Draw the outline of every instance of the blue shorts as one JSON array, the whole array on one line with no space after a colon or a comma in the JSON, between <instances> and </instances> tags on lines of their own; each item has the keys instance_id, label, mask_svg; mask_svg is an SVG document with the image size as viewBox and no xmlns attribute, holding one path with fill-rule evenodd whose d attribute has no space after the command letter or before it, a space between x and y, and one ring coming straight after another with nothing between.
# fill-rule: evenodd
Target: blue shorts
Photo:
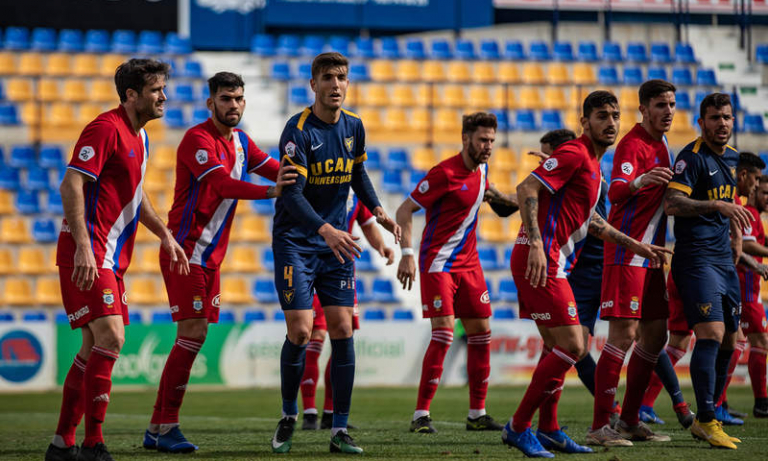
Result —
<instances>
[{"instance_id":1,"label":"blue shorts","mask_svg":"<svg viewBox=\"0 0 768 461\"><path fill-rule=\"evenodd\" d=\"M591 335L594 335L594 327L598 317L601 300L602 265L598 265L586 268L579 268L577 263L577 268L572 272L568 279L570 285L572 289L578 310L579 322L582 326L587 327Z\"/></svg>"},{"instance_id":2,"label":"blue shorts","mask_svg":"<svg viewBox=\"0 0 768 461\"><path fill-rule=\"evenodd\" d=\"M735 267L731 265L711 265L691 267L686 266L678 267L673 263L671 273L683 304L685 315L690 328L699 323L710 322L723 322L730 333L738 330L741 312L741 303L739 279Z\"/></svg>"},{"instance_id":3,"label":"blue shorts","mask_svg":"<svg viewBox=\"0 0 768 461\"><path fill-rule=\"evenodd\" d=\"M314 292L318 295L321 305L328 306L355 307L355 285L354 262L347 259L342 265L332 253L303 253L291 249L273 248L275 263L275 285L282 310L307 310L312 309Z\"/></svg>"}]
</instances>

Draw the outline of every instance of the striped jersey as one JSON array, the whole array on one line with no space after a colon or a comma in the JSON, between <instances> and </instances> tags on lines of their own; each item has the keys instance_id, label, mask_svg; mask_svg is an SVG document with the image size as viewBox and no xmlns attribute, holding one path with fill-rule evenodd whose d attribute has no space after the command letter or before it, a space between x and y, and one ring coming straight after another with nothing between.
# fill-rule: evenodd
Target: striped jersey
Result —
<instances>
[{"instance_id":1,"label":"striped jersey","mask_svg":"<svg viewBox=\"0 0 768 461\"><path fill-rule=\"evenodd\" d=\"M129 265L132 254L143 194L142 186L148 159L148 140L144 128L135 133L127 113L122 105L117 108L101 114L86 126L76 144L68 168L82 173L92 179L83 185L85 222L97 266L103 269L110 269L119 277L123 276ZM63 267L73 267L76 245L66 220L64 218L58 242L56 264Z\"/></svg>"},{"instance_id":2,"label":"striped jersey","mask_svg":"<svg viewBox=\"0 0 768 461\"><path fill-rule=\"evenodd\" d=\"M761 301L760 296L760 285L761 279L760 275L742 265L738 265L737 268L740 281L742 297L742 301L752 303ZM755 241L763 247L765 244L765 233L761 219L760 214L756 208L750 205L744 207L753 215L753 220L750 227L742 228L743 241ZM758 256L752 256L759 263L763 263L763 258Z\"/></svg>"},{"instance_id":3,"label":"striped jersey","mask_svg":"<svg viewBox=\"0 0 768 461\"><path fill-rule=\"evenodd\" d=\"M426 210L426 223L422 236L419 258L419 272L461 272L481 270L476 247L476 232L478 211L489 183L487 176L487 164L482 164L474 171L466 169L461 153L443 161L431 169L410 194L410 199Z\"/></svg>"},{"instance_id":4,"label":"striped jersey","mask_svg":"<svg viewBox=\"0 0 768 461\"><path fill-rule=\"evenodd\" d=\"M541 234L544 251L548 261L547 269L549 277L566 278L576 263L579 253L586 239L589 223L596 209L600 193L601 176L598 159L595 153L590 138L583 136L558 146L553 155L535 169L531 175L542 183L545 189L540 191L538 199L538 226ZM530 248L526 226L522 225L513 249L513 274L524 274ZM515 266L515 261L521 261L522 267ZM515 255L516 251L524 254Z\"/></svg>"},{"instance_id":5,"label":"striped jersey","mask_svg":"<svg viewBox=\"0 0 768 461\"><path fill-rule=\"evenodd\" d=\"M231 140L224 139L210 118L206 121L187 130L177 150L176 179L173 205L169 213L168 226L177 242L182 246L191 264L213 269L218 268L225 256L230 231L238 200L221 197L206 181L206 176L212 171L220 168L234 179L248 181L248 173L256 173L272 181L276 180L280 164L258 148L245 132L235 128ZM161 258L168 258L167 254L161 251Z\"/></svg>"},{"instance_id":6,"label":"striped jersey","mask_svg":"<svg viewBox=\"0 0 768 461\"><path fill-rule=\"evenodd\" d=\"M355 221L361 227L375 223L376 219L373 215L362 203L354 193L351 190L347 202L347 221L348 225L347 229L351 234Z\"/></svg>"},{"instance_id":7,"label":"striped jersey","mask_svg":"<svg viewBox=\"0 0 768 461\"><path fill-rule=\"evenodd\" d=\"M609 224L623 233L643 243L665 246L667 219L663 206L666 187L662 185L650 185L638 190L627 198L612 202L608 220ZM660 141L655 139L638 123L620 141L615 152L611 177L611 186L621 183L630 183L643 174L657 167L670 167L671 155L665 138ZM604 242L604 264L649 267L649 261L645 258L636 255L626 248L610 242Z\"/></svg>"}]
</instances>

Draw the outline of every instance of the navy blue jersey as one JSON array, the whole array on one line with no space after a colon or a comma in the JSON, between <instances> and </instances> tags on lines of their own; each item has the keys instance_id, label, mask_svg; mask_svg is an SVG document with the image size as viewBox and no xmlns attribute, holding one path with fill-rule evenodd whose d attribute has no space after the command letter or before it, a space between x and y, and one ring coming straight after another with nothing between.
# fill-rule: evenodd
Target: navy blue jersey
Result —
<instances>
[{"instance_id":1,"label":"navy blue jersey","mask_svg":"<svg viewBox=\"0 0 768 461\"><path fill-rule=\"evenodd\" d=\"M281 160L284 156L291 164L297 167L298 172L304 179L303 195L320 218L335 228L346 232L348 228L347 215L347 202L351 185L353 167L366 159L364 128L359 116L343 108L339 120L334 124L327 124L314 115L309 107L295 115L287 123L282 133L279 145ZM330 249L314 227L292 215L283 197L277 198L273 229L273 246L296 249L308 252L330 252Z\"/></svg>"},{"instance_id":2,"label":"navy blue jersey","mask_svg":"<svg viewBox=\"0 0 768 461\"><path fill-rule=\"evenodd\" d=\"M577 262L569 278L569 279L587 269L591 267L598 267L597 271L601 274L603 265L603 241L590 234L587 234ZM600 196L595 211L598 214L604 219L607 219L606 201L608 185L605 180L601 181Z\"/></svg>"},{"instance_id":3,"label":"navy blue jersey","mask_svg":"<svg viewBox=\"0 0 768 461\"><path fill-rule=\"evenodd\" d=\"M684 148L677 157L674 167L674 175L668 186L672 189L680 190L696 200L720 200L733 203L737 196L736 175L739 153L734 148L727 146L723 155L715 154L700 137ZM675 263L687 266L694 266L718 264L733 264L730 245L730 220L717 211L703 215L688 217L675 216L674 232L676 240L674 259Z\"/></svg>"}]
</instances>

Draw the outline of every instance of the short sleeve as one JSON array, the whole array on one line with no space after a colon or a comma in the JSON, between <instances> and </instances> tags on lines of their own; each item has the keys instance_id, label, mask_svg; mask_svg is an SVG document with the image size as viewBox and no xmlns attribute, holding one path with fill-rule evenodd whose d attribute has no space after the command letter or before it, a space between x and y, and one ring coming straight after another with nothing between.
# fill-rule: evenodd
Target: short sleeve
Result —
<instances>
[{"instance_id":1,"label":"short sleeve","mask_svg":"<svg viewBox=\"0 0 768 461\"><path fill-rule=\"evenodd\" d=\"M280 155L280 159L286 158L290 164L296 167L298 173L306 178L307 176L307 152L305 139L302 131L297 128L294 124L289 123L284 129L279 142Z\"/></svg>"},{"instance_id":2,"label":"short sleeve","mask_svg":"<svg viewBox=\"0 0 768 461\"><path fill-rule=\"evenodd\" d=\"M95 120L86 126L76 144L68 168L75 170L90 177L95 180L98 178L105 164L115 151L116 135L116 127L112 124L103 120Z\"/></svg>"},{"instance_id":3,"label":"short sleeve","mask_svg":"<svg viewBox=\"0 0 768 461\"><path fill-rule=\"evenodd\" d=\"M437 166L431 169L427 174L417 185L410 195L411 200L423 208L428 209L447 192L448 180L444 168Z\"/></svg>"},{"instance_id":4,"label":"short sleeve","mask_svg":"<svg viewBox=\"0 0 768 461\"><path fill-rule=\"evenodd\" d=\"M568 182L578 169L582 167L585 157L583 153L579 151L577 147L573 145L568 144L559 148L545 161L536 168L531 174L537 179L553 194L561 188Z\"/></svg>"},{"instance_id":5,"label":"short sleeve","mask_svg":"<svg viewBox=\"0 0 768 461\"><path fill-rule=\"evenodd\" d=\"M249 136L248 139L248 173L255 173L276 183L279 167L279 162L271 157L257 146Z\"/></svg>"},{"instance_id":6,"label":"short sleeve","mask_svg":"<svg viewBox=\"0 0 768 461\"><path fill-rule=\"evenodd\" d=\"M191 131L187 133L180 144L177 152L178 162L186 167L198 181L202 180L207 174L216 169L224 167L216 152L215 142L212 138L200 132Z\"/></svg>"},{"instance_id":7,"label":"short sleeve","mask_svg":"<svg viewBox=\"0 0 768 461\"><path fill-rule=\"evenodd\" d=\"M640 151L635 143L629 142L620 143L615 152L613 159L613 163L611 175L611 183L618 181L628 183L632 182L637 176L638 168L642 166L639 160Z\"/></svg>"},{"instance_id":8,"label":"short sleeve","mask_svg":"<svg viewBox=\"0 0 768 461\"><path fill-rule=\"evenodd\" d=\"M668 185L669 189L679 190L690 196L697 181L700 173L700 156L687 149L679 154L677 159L673 167L673 176Z\"/></svg>"},{"instance_id":9,"label":"short sleeve","mask_svg":"<svg viewBox=\"0 0 768 461\"><path fill-rule=\"evenodd\" d=\"M359 127L357 137L359 138L354 141L356 145L354 146L355 152L355 164L363 162L367 160L366 143L365 130L362 122L360 119L359 123Z\"/></svg>"},{"instance_id":10,"label":"short sleeve","mask_svg":"<svg viewBox=\"0 0 768 461\"><path fill-rule=\"evenodd\" d=\"M369 209L366 207L358 200L356 205L358 208L356 216L356 220L358 224L362 227L375 222L375 218Z\"/></svg>"}]
</instances>

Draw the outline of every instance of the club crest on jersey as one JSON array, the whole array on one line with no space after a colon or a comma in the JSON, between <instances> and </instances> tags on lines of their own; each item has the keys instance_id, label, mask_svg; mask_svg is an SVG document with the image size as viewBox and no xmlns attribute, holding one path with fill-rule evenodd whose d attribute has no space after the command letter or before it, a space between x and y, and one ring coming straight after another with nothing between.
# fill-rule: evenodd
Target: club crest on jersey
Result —
<instances>
[{"instance_id":1,"label":"club crest on jersey","mask_svg":"<svg viewBox=\"0 0 768 461\"><path fill-rule=\"evenodd\" d=\"M678 174L682 174L686 168L687 164L684 160L680 159L675 165L675 173Z\"/></svg>"},{"instance_id":2,"label":"club crest on jersey","mask_svg":"<svg viewBox=\"0 0 768 461\"><path fill-rule=\"evenodd\" d=\"M348 153L351 153L353 149L354 143L354 135L353 137L349 137L344 139L344 143Z\"/></svg>"},{"instance_id":3,"label":"club crest on jersey","mask_svg":"<svg viewBox=\"0 0 768 461\"><path fill-rule=\"evenodd\" d=\"M195 311L199 311L203 309L203 301L201 296L194 296L193 299L193 308Z\"/></svg>"},{"instance_id":4,"label":"club crest on jersey","mask_svg":"<svg viewBox=\"0 0 768 461\"><path fill-rule=\"evenodd\" d=\"M115 298L112 290L110 289L104 289L103 292L103 301L107 308L112 308L114 304L115 300Z\"/></svg>"},{"instance_id":5,"label":"club crest on jersey","mask_svg":"<svg viewBox=\"0 0 768 461\"><path fill-rule=\"evenodd\" d=\"M240 151L238 151L237 158L238 163L243 164L244 164L245 159L245 155L244 152Z\"/></svg>"},{"instance_id":6,"label":"club crest on jersey","mask_svg":"<svg viewBox=\"0 0 768 461\"><path fill-rule=\"evenodd\" d=\"M288 290L283 290L283 292L284 298L286 303L290 304L293 302L295 293L294 289L290 289Z\"/></svg>"},{"instance_id":7,"label":"club crest on jersey","mask_svg":"<svg viewBox=\"0 0 768 461\"><path fill-rule=\"evenodd\" d=\"M710 315L712 304L710 303L701 303L697 305L700 313L703 317L707 317Z\"/></svg>"},{"instance_id":8,"label":"club crest on jersey","mask_svg":"<svg viewBox=\"0 0 768 461\"><path fill-rule=\"evenodd\" d=\"M734 179L736 178L736 167L731 167L730 170L731 174Z\"/></svg>"},{"instance_id":9,"label":"club crest on jersey","mask_svg":"<svg viewBox=\"0 0 768 461\"><path fill-rule=\"evenodd\" d=\"M427 180L425 180L421 182L418 187L418 191L423 194L427 192L429 189L429 184Z\"/></svg>"},{"instance_id":10,"label":"club crest on jersey","mask_svg":"<svg viewBox=\"0 0 768 461\"><path fill-rule=\"evenodd\" d=\"M218 294L212 299L212 303L211 301L213 307L218 308L220 307L221 296L222 295Z\"/></svg>"},{"instance_id":11,"label":"club crest on jersey","mask_svg":"<svg viewBox=\"0 0 768 461\"><path fill-rule=\"evenodd\" d=\"M568 308L567 310L569 317L574 318L578 317L577 316L577 309L574 302L569 302L568 304Z\"/></svg>"},{"instance_id":12,"label":"club crest on jersey","mask_svg":"<svg viewBox=\"0 0 768 461\"><path fill-rule=\"evenodd\" d=\"M629 306L632 312L637 312L639 308L639 299L637 296L633 296L632 298L631 296L631 301Z\"/></svg>"},{"instance_id":13,"label":"club crest on jersey","mask_svg":"<svg viewBox=\"0 0 768 461\"><path fill-rule=\"evenodd\" d=\"M295 155L296 145L291 141L290 141L285 145L284 149L285 153L288 157L293 158Z\"/></svg>"},{"instance_id":14,"label":"club crest on jersey","mask_svg":"<svg viewBox=\"0 0 768 461\"><path fill-rule=\"evenodd\" d=\"M202 165L208 162L208 154L206 150L201 149L196 152L195 157L196 161L201 165Z\"/></svg>"},{"instance_id":15,"label":"club crest on jersey","mask_svg":"<svg viewBox=\"0 0 768 461\"><path fill-rule=\"evenodd\" d=\"M490 302L490 298L489 293L487 290L481 295L480 299L481 303L485 304L489 304Z\"/></svg>"},{"instance_id":16,"label":"club crest on jersey","mask_svg":"<svg viewBox=\"0 0 768 461\"><path fill-rule=\"evenodd\" d=\"M94 157L95 156L95 152L92 146L83 146L80 151L78 155L78 158L82 161L87 161Z\"/></svg>"},{"instance_id":17,"label":"club crest on jersey","mask_svg":"<svg viewBox=\"0 0 768 461\"><path fill-rule=\"evenodd\" d=\"M621 164L621 169L624 174L629 175L634 171L634 169L633 165L629 162L625 162Z\"/></svg>"},{"instance_id":18,"label":"club crest on jersey","mask_svg":"<svg viewBox=\"0 0 768 461\"><path fill-rule=\"evenodd\" d=\"M442 299L440 295L438 295L433 298L433 306L437 311L441 310L442 306Z\"/></svg>"},{"instance_id":19,"label":"club crest on jersey","mask_svg":"<svg viewBox=\"0 0 768 461\"><path fill-rule=\"evenodd\" d=\"M546 171L550 171L554 170L558 165L558 162L556 158L550 158L543 163L543 167Z\"/></svg>"}]
</instances>

